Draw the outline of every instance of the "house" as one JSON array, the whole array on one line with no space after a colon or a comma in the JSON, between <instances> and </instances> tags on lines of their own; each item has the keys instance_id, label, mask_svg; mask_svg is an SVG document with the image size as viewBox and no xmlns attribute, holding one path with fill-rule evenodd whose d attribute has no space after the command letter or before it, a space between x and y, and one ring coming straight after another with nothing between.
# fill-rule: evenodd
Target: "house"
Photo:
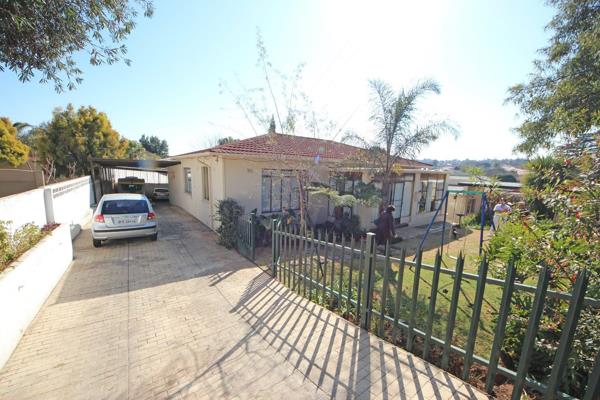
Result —
<instances>
[{"instance_id":1,"label":"house","mask_svg":"<svg viewBox=\"0 0 600 400\"><path fill-rule=\"evenodd\" d=\"M490 178L482 177L481 180L474 180L464 176L448 176L448 188L452 190L465 191L464 195L455 193L450 195L448 201L448 220L454 222L459 221L459 215L466 216L479 213L482 205L482 196L473 192L479 192L483 191L488 192L493 188L494 192L506 198L508 201L515 202L522 200L522 194L521 192L522 184L517 182L508 182L494 181ZM494 207L494 204L489 204L488 207Z\"/></svg>"},{"instance_id":2,"label":"house","mask_svg":"<svg viewBox=\"0 0 600 400\"><path fill-rule=\"evenodd\" d=\"M351 193L356 182L378 182L377 173L357 161L360 148L331 140L272 133L171 157L181 163L168 168L171 202L187 211L214 230L218 226L214 218L217 201L227 198L234 198L243 207L246 213L256 209L259 214L267 215L279 213L286 208L296 210L300 208L300 189L298 183L299 170L308 182L329 183L333 176L342 176L344 180L338 188ZM396 220L399 225L424 225L430 221L447 187L445 172L431 170L431 165L403 158L400 163L400 172L394 178L389 202L396 205ZM307 210L313 224L321 223L340 214L340 210L331 205L327 196L320 194L307 194ZM378 214L378 208L359 205L352 209L342 210L359 216L363 228L370 228Z\"/></svg>"}]
</instances>

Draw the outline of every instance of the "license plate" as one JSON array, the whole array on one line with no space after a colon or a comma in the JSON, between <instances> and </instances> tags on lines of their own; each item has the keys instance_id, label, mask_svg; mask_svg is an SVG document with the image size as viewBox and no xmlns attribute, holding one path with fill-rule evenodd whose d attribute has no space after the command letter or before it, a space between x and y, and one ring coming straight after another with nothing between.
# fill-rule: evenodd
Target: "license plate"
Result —
<instances>
[{"instance_id":1,"label":"license plate","mask_svg":"<svg viewBox=\"0 0 600 400\"><path fill-rule=\"evenodd\" d=\"M129 218L120 218L116 219L115 223L119 225L128 225L137 223L137 218L133 217Z\"/></svg>"}]
</instances>

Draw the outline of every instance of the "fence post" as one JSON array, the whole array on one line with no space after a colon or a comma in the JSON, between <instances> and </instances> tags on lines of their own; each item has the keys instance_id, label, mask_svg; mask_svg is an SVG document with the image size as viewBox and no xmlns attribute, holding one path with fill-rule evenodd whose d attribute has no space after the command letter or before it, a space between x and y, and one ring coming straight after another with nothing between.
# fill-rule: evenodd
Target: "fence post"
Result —
<instances>
[{"instance_id":1,"label":"fence post","mask_svg":"<svg viewBox=\"0 0 600 400\"><path fill-rule=\"evenodd\" d=\"M360 324L362 328L369 330L370 326L372 304L374 277L374 269L376 253L375 234L370 232L371 233L367 233L366 246L364 255L365 259L363 278L363 297Z\"/></svg>"},{"instance_id":2,"label":"fence post","mask_svg":"<svg viewBox=\"0 0 600 400\"><path fill-rule=\"evenodd\" d=\"M273 277L277 277L277 238L275 228L276 230L276 219L271 219L271 232L272 236L271 240L272 254L272 271Z\"/></svg>"},{"instance_id":3,"label":"fence post","mask_svg":"<svg viewBox=\"0 0 600 400\"><path fill-rule=\"evenodd\" d=\"M547 266L543 266L540 271L531 313L529 318L519 362L517 370L517 374L513 384L512 400L517 400L521 399L521 395L525 382L534 348L534 344L538 330L544 306L544 302L549 282L549 274Z\"/></svg>"},{"instance_id":4,"label":"fence post","mask_svg":"<svg viewBox=\"0 0 600 400\"><path fill-rule=\"evenodd\" d=\"M250 223L251 227L250 230L250 248L251 260L254 261L255 259L256 245L255 241L256 237L256 213L255 211L250 213Z\"/></svg>"},{"instance_id":5,"label":"fence post","mask_svg":"<svg viewBox=\"0 0 600 400\"><path fill-rule=\"evenodd\" d=\"M562 334L556 354L550 378L546 390L545 397L551 400L556 399L556 392L560 386L564 377L564 373L567 366L567 360L571 351L572 345L580 314L583 307L583 303L588 283L588 274L585 268L578 274L564 325L562 327Z\"/></svg>"}]
</instances>

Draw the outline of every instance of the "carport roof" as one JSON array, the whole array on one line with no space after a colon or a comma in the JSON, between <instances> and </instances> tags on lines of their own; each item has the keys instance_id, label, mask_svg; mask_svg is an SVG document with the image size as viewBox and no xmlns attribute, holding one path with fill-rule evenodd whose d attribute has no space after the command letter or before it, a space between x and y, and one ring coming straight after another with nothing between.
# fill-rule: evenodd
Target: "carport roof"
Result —
<instances>
[{"instance_id":1,"label":"carport roof","mask_svg":"<svg viewBox=\"0 0 600 400\"><path fill-rule=\"evenodd\" d=\"M172 166L180 164L180 161L172 160L142 160L120 159L94 158L90 158L92 162L99 165L103 167L112 168L127 168L145 170L152 170L163 169Z\"/></svg>"}]
</instances>

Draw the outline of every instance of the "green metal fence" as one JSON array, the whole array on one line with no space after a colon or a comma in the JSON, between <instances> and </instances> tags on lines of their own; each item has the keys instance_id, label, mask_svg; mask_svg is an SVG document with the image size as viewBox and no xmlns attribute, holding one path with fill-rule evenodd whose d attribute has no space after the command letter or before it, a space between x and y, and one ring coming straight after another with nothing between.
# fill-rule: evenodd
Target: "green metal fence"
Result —
<instances>
[{"instance_id":1,"label":"green metal fence","mask_svg":"<svg viewBox=\"0 0 600 400\"><path fill-rule=\"evenodd\" d=\"M433 266L422 262L422 253L418 254L415 261L408 260L404 251L399 258L390 256L388 246L384 254L379 253L372 234L361 240L338 238L329 239L330 235L310 232L292 227L285 227L273 220L272 225L272 274L280 281L301 295L341 310L348 319L394 343L401 343L408 350L426 359L431 359L433 349L441 353L441 368L448 369L451 356L462 358L462 380L468 379L471 365L475 363L487 367L486 390L492 394L495 376L499 374L511 380L514 385L512 399L520 399L523 388L527 387L543 394L545 398L575 398L559 390L565 371L580 313L584 306L600 309L600 300L585 297L589 276L586 270L579 273L572 294L548 290L549 272L545 266L541 269L536 287L517 282L514 264L508 265L505 280L488 277L489 262L484 259L479 266L477 274L464 272L464 257L458 257L455 269L442 268L439 253ZM569 305L550 379L543 383L530 378L528 372L544 305L550 298L568 301ZM500 365L499 360L514 291L531 293L533 300L518 366L513 370ZM501 294L496 326L490 352L484 356L475 353L475 347L486 289L496 285ZM475 290L466 343L456 344L455 327L461 287L467 281L475 285ZM439 285L441 276L451 277L452 283L444 332L436 335L432 330L436 311L436 303L441 293ZM598 399L600 379L600 351L595 359L595 367L589 376L584 400ZM424 271L428 271L430 290L426 304L418 297ZM406 282L412 290L402 290ZM409 275L412 279L412 285L407 280Z\"/></svg>"},{"instance_id":2,"label":"green metal fence","mask_svg":"<svg viewBox=\"0 0 600 400\"><path fill-rule=\"evenodd\" d=\"M237 249L239 253L251 261L255 261L256 239L256 230L257 222L256 213L251 213L249 214L243 215L238 218L236 227L237 231Z\"/></svg>"}]
</instances>

